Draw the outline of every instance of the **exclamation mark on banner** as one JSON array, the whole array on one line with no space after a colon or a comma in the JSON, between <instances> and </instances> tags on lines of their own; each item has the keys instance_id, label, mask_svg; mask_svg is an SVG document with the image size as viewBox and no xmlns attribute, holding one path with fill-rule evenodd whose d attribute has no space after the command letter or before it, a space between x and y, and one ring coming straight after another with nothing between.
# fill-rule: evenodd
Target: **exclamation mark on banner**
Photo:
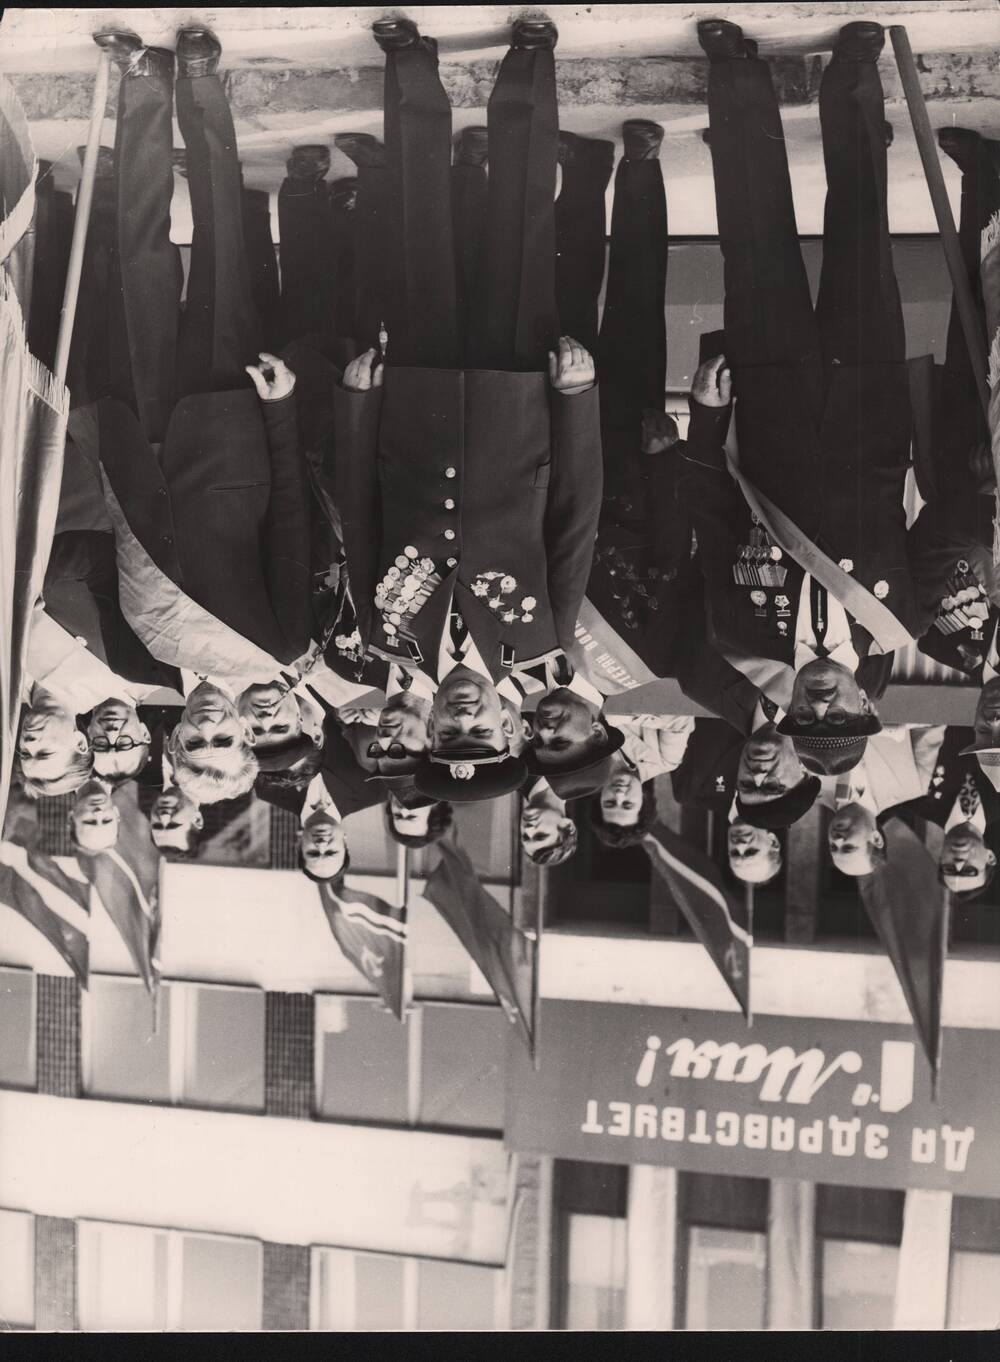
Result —
<instances>
[{"instance_id":1,"label":"exclamation mark on banner","mask_svg":"<svg viewBox=\"0 0 1000 1362\"><path fill-rule=\"evenodd\" d=\"M879 1109L885 1113L896 1113L910 1105L913 1101L915 1049L914 1043L906 1041L883 1041L882 1047L879 1095Z\"/></svg>"},{"instance_id":2,"label":"exclamation mark on banner","mask_svg":"<svg viewBox=\"0 0 1000 1362\"><path fill-rule=\"evenodd\" d=\"M646 1049L636 1074L635 1082L638 1087L648 1087L652 1081L657 1055L661 1046L661 1039L657 1036L649 1036L646 1043Z\"/></svg>"}]
</instances>

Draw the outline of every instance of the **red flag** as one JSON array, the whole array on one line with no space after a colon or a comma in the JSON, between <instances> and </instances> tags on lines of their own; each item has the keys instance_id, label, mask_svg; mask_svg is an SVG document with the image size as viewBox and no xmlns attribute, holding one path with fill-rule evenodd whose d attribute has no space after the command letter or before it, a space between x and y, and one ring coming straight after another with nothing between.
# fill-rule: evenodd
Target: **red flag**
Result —
<instances>
[{"instance_id":1,"label":"red flag","mask_svg":"<svg viewBox=\"0 0 1000 1362\"><path fill-rule=\"evenodd\" d=\"M753 941L749 909L729 896L723 885L718 869L708 856L673 832L662 823L657 823L642 842L655 871L662 877L697 938L709 953L749 1022L751 1018L750 982L750 960Z\"/></svg>"},{"instance_id":2,"label":"red flag","mask_svg":"<svg viewBox=\"0 0 1000 1362\"><path fill-rule=\"evenodd\" d=\"M935 861L918 836L898 818L891 818L882 829L886 842L887 859L874 873L859 877L859 887L864 906L891 960L932 1071L932 1087L936 1096L941 1057L941 1004L948 929L948 896L938 881Z\"/></svg>"},{"instance_id":3,"label":"red flag","mask_svg":"<svg viewBox=\"0 0 1000 1362\"><path fill-rule=\"evenodd\" d=\"M144 888L136 869L124 855L118 846L109 850L90 854L78 852L77 863L96 891L101 902L125 943L135 966L148 991L152 992L159 984L159 970L156 955L159 937L159 915L156 891Z\"/></svg>"},{"instance_id":4,"label":"red flag","mask_svg":"<svg viewBox=\"0 0 1000 1362\"><path fill-rule=\"evenodd\" d=\"M424 897L438 909L489 983L509 1020L518 1026L533 1059L537 1036L537 943L516 927L509 914L482 886L467 854L457 843L446 837L439 842L441 860L425 886Z\"/></svg>"},{"instance_id":5,"label":"red flag","mask_svg":"<svg viewBox=\"0 0 1000 1362\"><path fill-rule=\"evenodd\" d=\"M321 902L332 932L345 956L377 990L386 1005L400 1021L404 1019L404 978L407 926L405 906L396 907L377 897L349 886L341 880L319 883Z\"/></svg>"},{"instance_id":6,"label":"red flag","mask_svg":"<svg viewBox=\"0 0 1000 1362\"><path fill-rule=\"evenodd\" d=\"M10 842L1 842L0 847L0 904L14 910L43 935L72 970L82 987L87 988L89 973L89 941L87 936L90 886L70 878L49 856L37 851L29 851Z\"/></svg>"}]
</instances>

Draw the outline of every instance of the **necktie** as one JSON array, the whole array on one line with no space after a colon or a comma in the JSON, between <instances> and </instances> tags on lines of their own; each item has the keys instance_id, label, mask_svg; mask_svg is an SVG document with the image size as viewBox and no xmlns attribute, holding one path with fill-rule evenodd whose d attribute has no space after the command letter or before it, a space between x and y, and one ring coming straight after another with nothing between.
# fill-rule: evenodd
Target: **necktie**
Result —
<instances>
[{"instance_id":1,"label":"necktie","mask_svg":"<svg viewBox=\"0 0 1000 1362\"><path fill-rule=\"evenodd\" d=\"M810 604L812 625L816 641L816 652L819 657L827 656L829 651L824 642L827 630L828 614L827 593L824 587L813 578L810 578Z\"/></svg>"},{"instance_id":2,"label":"necktie","mask_svg":"<svg viewBox=\"0 0 1000 1362\"><path fill-rule=\"evenodd\" d=\"M451 645L449 650L453 659L460 660L464 655L464 645L466 634L466 629L460 613L454 606L450 613L449 626Z\"/></svg>"},{"instance_id":3,"label":"necktie","mask_svg":"<svg viewBox=\"0 0 1000 1362\"><path fill-rule=\"evenodd\" d=\"M971 819L978 810L980 802L980 795L976 788L974 779L971 774L967 774L959 794L959 803L962 814L966 820Z\"/></svg>"},{"instance_id":4,"label":"necktie","mask_svg":"<svg viewBox=\"0 0 1000 1362\"><path fill-rule=\"evenodd\" d=\"M769 723L774 723L778 713L778 705L766 695L762 694L760 701L762 712Z\"/></svg>"}]
</instances>

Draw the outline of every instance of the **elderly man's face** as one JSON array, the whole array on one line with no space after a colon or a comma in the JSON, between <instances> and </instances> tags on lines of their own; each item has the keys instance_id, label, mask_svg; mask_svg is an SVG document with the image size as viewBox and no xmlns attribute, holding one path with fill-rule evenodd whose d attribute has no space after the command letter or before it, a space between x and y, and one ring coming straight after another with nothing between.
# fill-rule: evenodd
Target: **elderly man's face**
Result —
<instances>
[{"instance_id":1,"label":"elderly man's face","mask_svg":"<svg viewBox=\"0 0 1000 1362\"><path fill-rule=\"evenodd\" d=\"M838 727L850 723L863 714L871 713L871 706L864 691L860 689L852 672L841 664L825 659L816 659L799 669L795 676L789 714L800 725L820 724Z\"/></svg>"},{"instance_id":2,"label":"elderly man's face","mask_svg":"<svg viewBox=\"0 0 1000 1362\"><path fill-rule=\"evenodd\" d=\"M186 850L190 843L191 834L204 826L204 820L199 807L175 787L166 787L156 799L150 814L150 825L152 841L160 849Z\"/></svg>"},{"instance_id":3,"label":"elderly man's face","mask_svg":"<svg viewBox=\"0 0 1000 1362\"><path fill-rule=\"evenodd\" d=\"M601 789L599 797L602 816L605 822L619 827L634 827L638 823L641 812L643 794L641 782L635 772L620 768L610 775Z\"/></svg>"},{"instance_id":4,"label":"elderly man's face","mask_svg":"<svg viewBox=\"0 0 1000 1362\"><path fill-rule=\"evenodd\" d=\"M179 722L172 736L172 742L183 750L190 764L196 766L209 766L224 769L233 764L242 764L243 758L241 748L244 743L253 743L253 736L248 723L240 717L234 704L225 693L210 683L202 682L189 696Z\"/></svg>"},{"instance_id":5,"label":"elderly man's face","mask_svg":"<svg viewBox=\"0 0 1000 1362\"><path fill-rule=\"evenodd\" d=\"M342 824L324 812L320 811L310 816L302 826L302 853L306 866L313 875L323 879L333 878L342 870L346 857L346 844Z\"/></svg>"},{"instance_id":6,"label":"elderly man's face","mask_svg":"<svg viewBox=\"0 0 1000 1362\"><path fill-rule=\"evenodd\" d=\"M459 750L469 747L483 748L499 753L509 747L513 731L512 721L503 706L495 687L484 677L460 665L452 671L439 686L432 707L429 729L433 748L438 751Z\"/></svg>"},{"instance_id":7,"label":"elderly man's face","mask_svg":"<svg viewBox=\"0 0 1000 1362\"><path fill-rule=\"evenodd\" d=\"M606 744L606 734L595 706L568 688L560 687L549 692L540 700L532 718L532 744L539 764L557 767L567 764L572 759L590 752L597 756Z\"/></svg>"},{"instance_id":8,"label":"elderly man's face","mask_svg":"<svg viewBox=\"0 0 1000 1362\"><path fill-rule=\"evenodd\" d=\"M781 862L779 840L774 832L757 828L741 819L736 819L729 825L727 837L729 864L736 877L747 883L762 883L771 879L780 868Z\"/></svg>"},{"instance_id":9,"label":"elderly man's face","mask_svg":"<svg viewBox=\"0 0 1000 1362\"><path fill-rule=\"evenodd\" d=\"M37 704L27 711L22 722L17 741L17 753L23 772L29 779L48 780L57 779L69 769L74 753L86 753L89 744L86 735L77 728L74 715L54 702L45 701Z\"/></svg>"},{"instance_id":10,"label":"elderly man's face","mask_svg":"<svg viewBox=\"0 0 1000 1362\"><path fill-rule=\"evenodd\" d=\"M148 761L151 736L148 727L140 721L136 708L118 699L108 699L95 708L88 723L87 734L94 753L95 772L101 777L132 776L141 771Z\"/></svg>"},{"instance_id":11,"label":"elderly man's face","mask_svg":"<svg viewBox=\"0 0 1000 1362\"><path fill-rule=\"evenodd\" d=\"M237 711L242 719L249 724L258 750L265 751L300 736L302 731L302 721L296 694L280 681L276 680L265 684L254 684L244 690L237 699Z\"/></svg>"},{"instance_id":12,"label":"elderly man's face","mask_svg":"<svg viewBox=\"0 0 1000 1362\"><path fill-rule=\"evenodd\" d=\"M884 847L884 840L877 828L875 817L870 811L857 804L851 804L837 810L829 826L828 843L833 863L843 874L855 877L870 873L874 870L873 850Z\"/></svg>"},{"instance_id":13,"label":"elderly man's face","mask_svg":"<svg viewBox=\"0 0 1000 1362\"><path fill-rule=\"evenodd\" d=\"M989 681L983 686L978 699L974 723L976 742L988 741L994 746L1000 747L1000 676Z\"/></svg>"},{"instance_id":14,"label":"elderly man's face","mask_svg":"<svg viewBox=\"0 0 1000 1362\"><path fill-rule=\"evenodd\" d=\"M747 740L741 752L737 773L737 789L743 803L749 806L763 804L779 798L798 785L808 774L797 756L792 739L779 734L773 723L758 730Z\"/></svg>"},{"instance_id":15,"label":"elderly man's face","mask_svg":"<svg viewBox=\"0 0 1000 1362\"><path fill-rule=\"evenodd\" d=\"M120 820L120 814L113 804L110 792L104 784L97 780L87 780L77 791L71 816L76 842L84 850L93 852L110 849L117 842Z\"/></svg>"},{"instance_id":16,"label":"elderly man's face","mask_svg":"<svg viewBox=\"0 0 1000 1362\"><path fill-rule=\"evenodd\" d=\"M982 835L976 827L966 822L953 827L946 832L939 860L939 866L945 884L951 892L960 893L982 888L986 881L988 869L996 864L996 856L985 845Z\"/></svg>"}]
</instances>

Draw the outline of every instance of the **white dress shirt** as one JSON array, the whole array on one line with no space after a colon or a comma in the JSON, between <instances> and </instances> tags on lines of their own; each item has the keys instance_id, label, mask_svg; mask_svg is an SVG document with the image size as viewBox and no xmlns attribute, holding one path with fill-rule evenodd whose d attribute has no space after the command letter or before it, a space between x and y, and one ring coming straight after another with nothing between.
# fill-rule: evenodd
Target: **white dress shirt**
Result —
<instances>
[{"instance_id":1,"label":"white dress shirt","mask_svg":"<svg viewBox=\"0 0 1000 1362\"><path fill-rule=\"evenodd\" d=\"M307 788L305 800L300 816L300 824L304 826L309 817L317 813L322 812L338 822L342 822L341 815L324 782L322 773L318 773L311 781Z\"/></svg>"},{"instance_id":2,"label":"white dress shirt","mask_svg":"<svg viewBox=\"0 0 1000 1362\"><path fill-rule=\"evenodd\" d=\"M823 645L826 659L844 665L852 674L856 672L859 662L858 656L853 644L848 617L843 605L830 591L824 591L827 607L827 626ZM811 598L811 577L807 572L803 578L799 600L794 643L794 666L796 671L809 662L821 656L819 645L812 621Z\"/></svg>"},{"instance_id":3,"label":"white dress shirt","mask_svg":"<svg viewBox=\"0 0 1000 1362\"><path fill-rule=\"evenodd\" d=\"M681 764L694 726L694 720L692 716L615 715L612 722L626 734L622 750L642 783L673 771Z\"/></svg>"},{"instance_id":4,"label":"white dress shirt","mask_svg":"<svg viewBox=\"0 0 1000 1362\"><path fill-rule=\"evenodd\" d=\"M984 663L982 680L984 684L1000 675L1000 650L998 650L998 630L1000 630L1000 619L998 619L993 631L989 647Z\"/></svg>"},{"instance_id":5,"label":"white dress shirt","mask_svg":"<svg viewBox=\"0 0 1000 1362\"><path fill-rule=\"evenodd\" d=\"M116 699L137 707L148 694L165 689L160 684L146 685L131 682L120 676L86 646L86 642L68 632L38 605L30 621L26 667L27 680L49 692L69 710L76 714L86 713L105 700Z\"/></svg>"}]
</instances>

